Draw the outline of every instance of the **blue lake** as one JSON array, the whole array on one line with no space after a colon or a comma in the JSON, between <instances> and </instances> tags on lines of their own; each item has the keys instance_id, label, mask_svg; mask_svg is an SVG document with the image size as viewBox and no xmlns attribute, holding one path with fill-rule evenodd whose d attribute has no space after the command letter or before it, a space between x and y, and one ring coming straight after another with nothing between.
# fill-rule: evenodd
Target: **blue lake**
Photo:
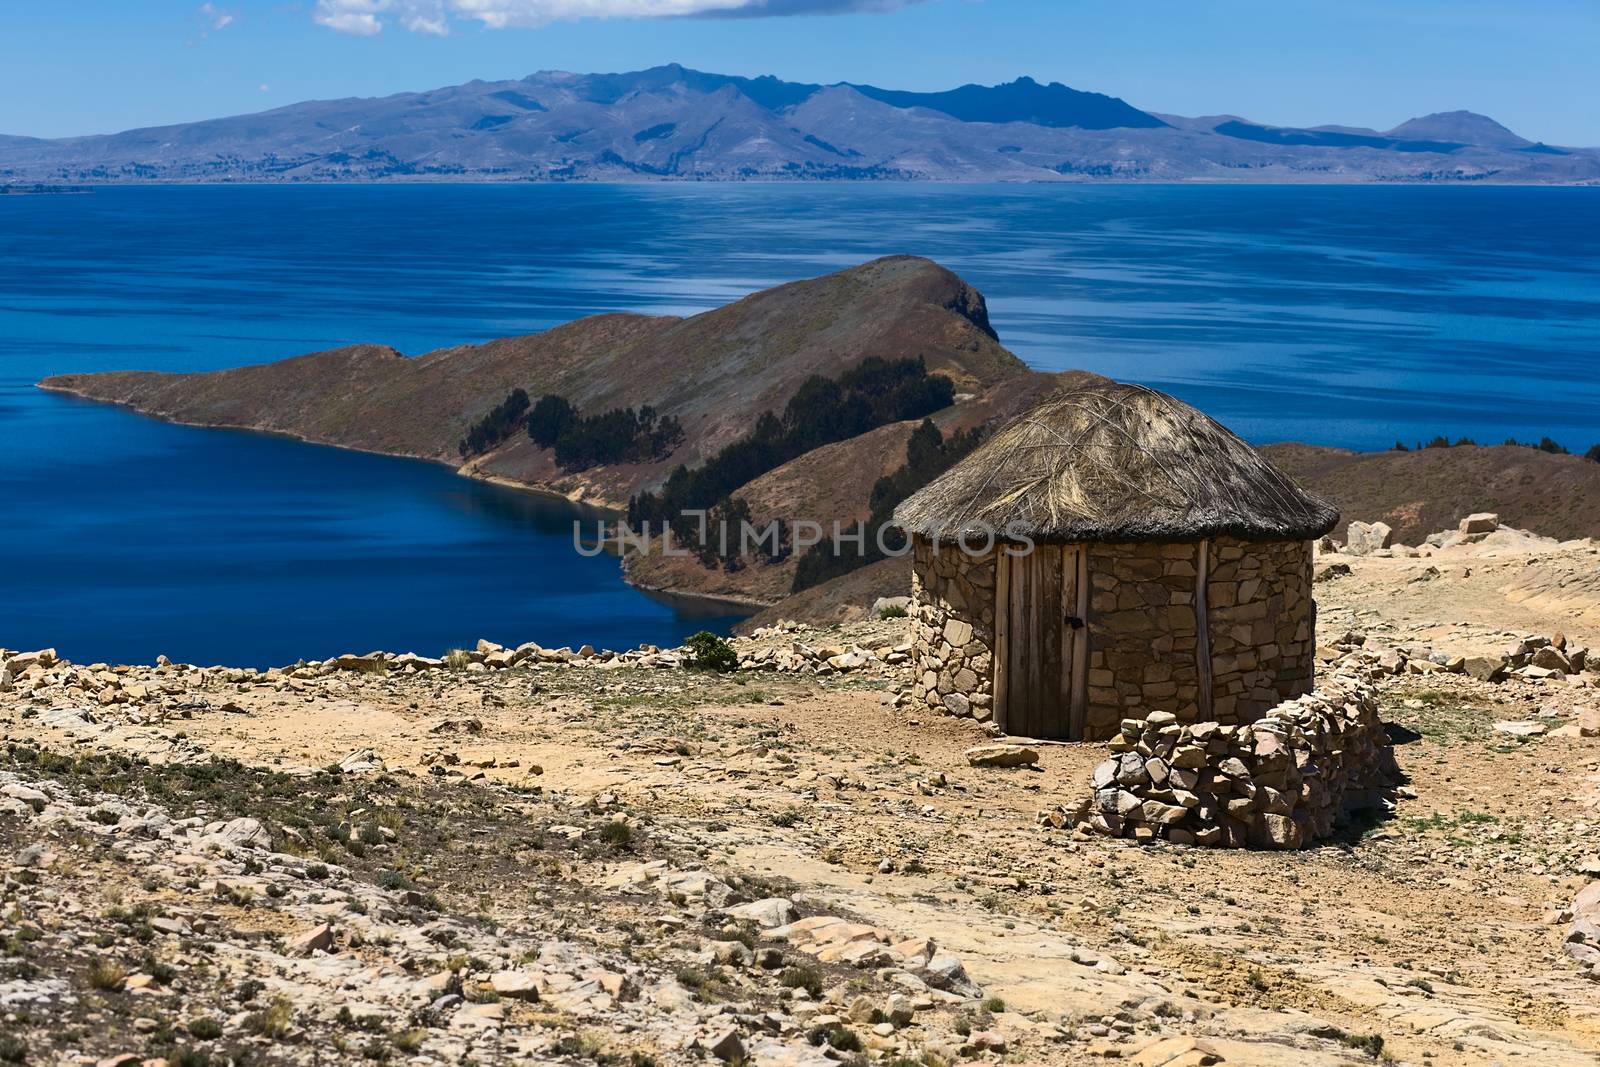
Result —
<instances>
[{"instance_id":1,"label":"blue lake","mask_svg":"<svg viewBox=\"0 0 1600 1067\"><path fill-rule=\"evenodd\" d=\"M74 660L147 661L160 652L187 661L266 665L376 648L432 653L479 638L620 647L729 625L730 617L656 601L622 585L614 560L576 556L565 504L460 480L444 468L245 434L188 429L37 392L32 383L51 373L116 369L194 370L265 361L360 340L390 343L407 352L546 328L584 314L618 310L691 314L767 286L902 251L931 256L984 290L1001 340L1040 369L1085 368L1163 388L1197 404L1255 443L1289 439L1368 449L1445 434L1491 441L1549 436L1578 451L1600 440L1600 188L783 185L435 186L109 188L80 196L0 197L0 491L6 511L0 530L0 647L55 645Z\"/></svg>"}]
</instances>

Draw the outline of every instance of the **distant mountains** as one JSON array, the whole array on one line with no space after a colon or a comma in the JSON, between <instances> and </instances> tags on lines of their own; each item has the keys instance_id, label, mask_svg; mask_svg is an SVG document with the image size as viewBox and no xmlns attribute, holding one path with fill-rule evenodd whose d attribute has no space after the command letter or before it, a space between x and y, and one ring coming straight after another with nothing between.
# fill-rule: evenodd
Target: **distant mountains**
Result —
<instances>
[{"instance_id":1,"label":"distant mountains","mask_svg":"<svg viewBox=\"0 0 1600 1067\"><path fill-rule=\"evenodd\" d=\"M1423 116L1386 131L1341 126L1275 127L1230 115L1190 118L1143 111L1118 98L1024 78L998 86L969 85L944 92L907 92L855 84L820 85L705 73L673 65L624 74L539 73L518 81L482 82L381 98L305 102L256 114L112 134L51 140L0 135L0 181L26 182L760 179L1082 180L1089 179L1334 182L1393 181L1600 182L1600 149L1556 147L1528 141L1485 116L1462 111Z\"/></svg>"}]
</instances>

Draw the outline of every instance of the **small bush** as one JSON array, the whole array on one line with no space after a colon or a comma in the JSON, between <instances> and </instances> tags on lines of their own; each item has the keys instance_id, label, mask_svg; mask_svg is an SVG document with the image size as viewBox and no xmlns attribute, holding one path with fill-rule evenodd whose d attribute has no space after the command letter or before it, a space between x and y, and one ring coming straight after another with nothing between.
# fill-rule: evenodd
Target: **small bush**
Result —
<instances>
[{"instance_id":1,"label":"small bush","mask_svg":"<svg viewBox=\"0 0 1600 1067\"><path fill-rule=\"evenodd\" d=\"M293 1016L293 1006L287 998L279 997L266 1009L252 1013L243 1020L243 1027L248 1033L277 1040L286 1036L290 1028Z\"/></svg>"},{"instance_id":2,"label":"small bush","mask_svg":"<svg viewBox=\"0 0 1600 1067\"><path fill-rule=\"evenodd\" d=\"M115 990L121 987L127 976L125 968L118 962L104 958L96 958L89 966L86 977L91 988L104 991Z\"/></svg>"},{"instance_id":3,"label":"small bush","mask_svg":"<svg viewBox=\"0 0 1600 1067\"><path fill-rule=\"evenodd\" d=\"M414 1053L421 1049L428 1036L428 1030L418 1027L394 1033L390 1037L391 1044L397 1049L406 1053Z\"/></svg>"},{"instance_id":4,"label":"small bush","mask_svg":"<svg viewBox=\"0 0 1600 1067\"><path fill-rule=\"evenodd\" d=\"M22 1038L9 1034L0 1034L0 1062L20 1064L26 1062L28 1051L26 1043Z\"/></svg>"},{"instance_id":5,"label":"small bush","mask_svg":"<svg viewBox=\"0 0 1600 1067\"><path fill-rule=\"evenodd\" d=\"M792 966L784 969L779 976L779 986L792 989L803 989L813 998L820 998L823 991L823 985L821 977L814 969L801 966Z\"/></svg>"},{"instance_id":6,"label":"small bush","mask_svg":"<svg viewBox=\"0 0 1600 1067\"><path fill-rule=\"evenodd\" d=\"M221 1036L223 1032L222 1024L216 1019L209 1017L198 1017L189 1021L187 1028L190 1035L200 1040L212 1040Z\"/></svg>"},{"instance_id":7,"label":"small bush","mask_svg":"<svg viewBox=\"0 0 1600 1067\"><path fill-rule=\"evenodd\" d=\"M634 842L634 836L632 828L626 822L607 822L600 830L598 834L599 841L617 850L631 850Z\"/></svg>"},{"instance_id":8,"label":"small bush","mask_svg":"<svg viewBox=\"0 0 1600 1067\"><path fill-rule=\"evenodd\" d=\"M686 639L685 646L693 656L690 666L694 669L727 672L735 670L738 664L737 653L729 642L708 631L701 631Z\"/></svg>"},{"instance_id":9,"label":"small bush","mask_svg":"<svg viewBox=\"0 0 1600 1067\"><path fill-rule=\"evenodd\" d=\"M1000 1013L1005 1011L1006 1007L1004 1000L999 997L991 997L982 1002L982 1006L983 1010L993 1013Z\"/></svg>"},{"instance_id":10,"label":"small bush","mask_svg":"<svg viewBox=\"0 0 1600 1067\"><path fill-rule=\"evenodd\" d=\"M384 870L379 872L375 879L376 883L380 888L394 891L411 889L412 885L404 875L394 870Z\"/></svg>"},{"instance_id":11,"label":"small bush","mask_svg":"<svg viewBox=\"0 0 1600 1067\"><path fill-rule=\"evenodd\" d=\"M909 611L903 606L895 605L881 609L878 615L879 619L884 620L909 618Z\"/></svg>"},{"instance_id":12,"label":"small bush","mask_svg":"<svg viewBox=\"0 0 1600 1067\"><path fill-rule=\"evenodd\" d=\"M819 1047L825 1044L841 1052L859 1052L864 1048L860 1037L853 1031L841 1025L836 1024L829 1026L817 1026L806 1035L811 1044Z\"/></svg>"},{"instance_id":13,"label":"small bush","mask_svg":"<svg viewBox=\"0 0 1600 1067\"><path fill-rule=\"evenodd\" d=\"M1380 1057L1385 1043L1383 1036L1379 1034L1359 1035L1340 1033L1337 1039L1345 1046L1354 1049L1374 1058Z\"/></svg>"}]
</instances>

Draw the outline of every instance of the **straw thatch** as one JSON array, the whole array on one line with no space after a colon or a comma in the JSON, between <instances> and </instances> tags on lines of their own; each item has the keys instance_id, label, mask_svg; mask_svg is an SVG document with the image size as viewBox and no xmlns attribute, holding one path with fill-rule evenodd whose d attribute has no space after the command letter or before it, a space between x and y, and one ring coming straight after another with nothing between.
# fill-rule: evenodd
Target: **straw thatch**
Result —
<instances>
[{"instance_id":1,"label":"straw thatch","mask_svg":"<svg viewBox=\"0 0 1600 1067\"><path fill-rule=\"evenodd\" d=\"M1306 493L1237 436L1191 406L1150 388L1104 380L1059 393L1002 428L967 458L902 503L893 515L895 524L912 533L949 540L962 534L1052 542L1189 541L1224 535L1253 541L1306 540L1328 533L1339 520L1334 508Z\"/></svg>"}]
</instances>

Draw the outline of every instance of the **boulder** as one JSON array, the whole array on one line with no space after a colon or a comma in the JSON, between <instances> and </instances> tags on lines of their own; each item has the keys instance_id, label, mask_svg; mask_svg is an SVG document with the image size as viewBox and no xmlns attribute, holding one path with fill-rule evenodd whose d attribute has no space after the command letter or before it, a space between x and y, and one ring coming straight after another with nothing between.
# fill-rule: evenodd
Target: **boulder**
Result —
<instances>
[{"instance_id":1,"label":"boulder","mask_svg":"<svg viewBox=\"0 0 1600 1067\"><path fill-rule=\"evenodd\" d=\"M1499 519L1496 513L1474 513L1461 520L1458 531L1463 534L1485 534L1495 532L1499 527Z\"/></svg>"},{"instance_id":2,"label":"boulder","mask_svg":"<svg viewBox=\"0 0 1600 1067\"><path fill-rule=\"evenodd\" d=\"M257 819L246 817L241 817L222 823L215 823L208 826L203 837L204 842L219 844L226 847L256 850L270 850L272 843L271 835Z\"/></svg>"},{"instance_id":3,"label":"boulder","mask_svg":"<svg viewBox=\"0 0 1600 1067\"><path fill-rule=\"evenodd\" d=\"M970 765L976 767L990 767L1011 768L1035 765L1039 759L1039 754L1036 749L1026 746L1014 744L997 743L976 746L965 751L965 755Z\"/></svg>"},{"instance_id":4,"label":"boulder","mask_svg":"<svg viewBox=\"0 0 1600 1067\"><path fill-rule=\"evenodd\" d=\"M911 596L898 596L894 597L878 597L871 606L871 615L876 618L881 616L886 611L909 611L911 604Z\"/></svg>"},{"instance_id":5,"label":"boulder","mask_svg":"<svg viewBox=\"0 0 1600 1067\"><path fill-rule=\"evenodd\" d=\"M1503 660L1484 657L1472 657L1466 659L1463 665L1465 673L1477 680L1485 682L1501 682L1507 677L1507 666Z\"/></svg>"},{"instance_id":6,"label":"boulder","mask_svg":"<svg viewBox=\"0 0 1600 1067\"><path fill-rule=\"evenodd\" d=\"M328 952L333 946L333 934L331 926L325 922L295 935L286 942L286 949L290 954L308 956L317 951Z\"/></svg>"},{"instance_id":7,"label":"boulder","mask_svg":"<svg viewBox=\"0 0 1600 1067\"><path fill-rule=\"evenodd\" d=\"M1350 523L1347 529L1346 550L1355 555L1367 555L1377 550L1389 548L1393 545L1393 532L1391 527L1381 522L1371 524L1357 521Z\"/></svg>"},{"instance_id":8,"label":"boulder","mask_svg":"<svg viewBox=\"0 0 1600 1067\"><path fill-rule=\"evenodd\" d=\"M491 990L499 996L524 1001L535 1001L540 1000L535 975L521 971L507 970L498 972L491 976L488 984Z\"/></svg>"},{"instance_id":9,"label":"boulder","mask_svg":"<svg viewBox=\"0 0 1600 1067\"><path fill-rule=\"evenodd\" d=\"M797 920L798 915L792 902L788 898L772 897L731 907L726 910L726 914L731 918L750 921L765 929L770 929L785 926Z\"/></svg>"}]
</instances>

